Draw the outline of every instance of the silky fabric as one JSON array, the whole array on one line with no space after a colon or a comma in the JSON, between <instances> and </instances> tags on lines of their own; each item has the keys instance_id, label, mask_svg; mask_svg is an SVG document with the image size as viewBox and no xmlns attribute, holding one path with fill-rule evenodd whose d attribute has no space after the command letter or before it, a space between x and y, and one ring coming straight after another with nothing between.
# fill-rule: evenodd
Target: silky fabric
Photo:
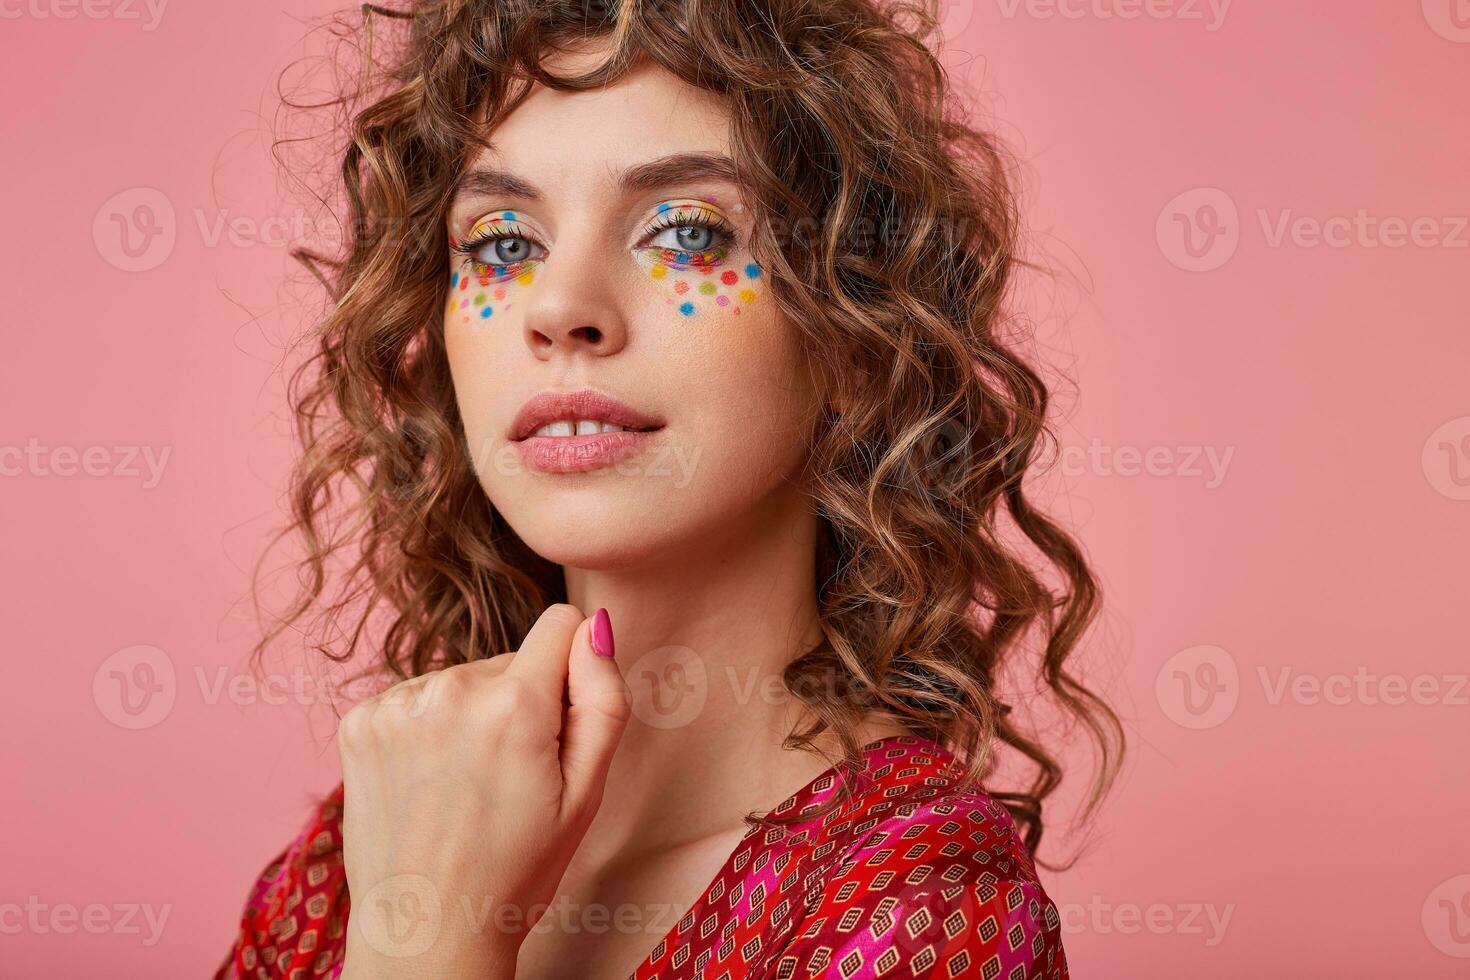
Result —
<instances>
[{"instance_id":1,"label":"silky fabric","mask_svg":"<svg viewBox=\"0 0 1470 980\"><path fill-rule=\"evenodd\" d=\"M629 976L630 980L770 980L981 977L985 980L1068 980L1058 912L1042 886L1012 818L1002 805L980 790L957 791L962 769L950 753L932 741L914 736L891 736L863 746L858 767L826 770L768 814L790 820L778 828L754 828L746 834L695 904L673 924ZM267 866L249 892L236 942L214 979L337 977L341 974L349 907L341 848L341 785L319 805L303 831ZM854 795L826 813L811 813L839 791L839 778L853 780Z\"/></svg>"}]
</instances>

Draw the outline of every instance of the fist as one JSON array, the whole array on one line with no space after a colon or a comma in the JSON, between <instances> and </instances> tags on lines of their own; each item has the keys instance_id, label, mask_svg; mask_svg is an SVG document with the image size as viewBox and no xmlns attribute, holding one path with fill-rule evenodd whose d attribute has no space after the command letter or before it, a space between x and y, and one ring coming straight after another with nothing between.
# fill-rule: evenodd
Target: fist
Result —
<instances>
[{"instance_id":1,"label":"fist","mask_svg":"<svg viewBox=\"0 0 1470 980\"><path fill-rule=\"evenodd\" d=\"M353 708L342 719L337 737L344 783L343 848L351 904L344 980L374 976L513 977L516 950L534 921L532 912L551 900L570 860L600 805L608 768L629 716L628 694L613 657L611 627L605 609L589 620L575 606L557 603L544 611L517 651L411 678ZM413 930L405 930L404 915L417 915ZM519 923L512 932L486 923ZM507 904L516 915L496 915Z\"/></svg>"}]
</instances>

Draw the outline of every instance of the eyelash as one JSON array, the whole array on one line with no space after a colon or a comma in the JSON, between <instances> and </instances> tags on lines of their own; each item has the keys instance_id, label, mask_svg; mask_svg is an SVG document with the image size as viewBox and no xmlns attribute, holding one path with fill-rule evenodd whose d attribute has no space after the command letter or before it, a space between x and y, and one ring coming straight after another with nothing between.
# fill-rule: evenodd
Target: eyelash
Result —
<instances>
[{"instance_id":1,"label":"eyelash","mask_svg":"<svg viewBox=\"0 0 1470 980\"><path fill-rule=\"evenodd\" d=\"M719 264L735 244L735 230L728 222L708 210L693 206L676 206L663 211L644 235L644 240L654 237L664 230L680 227L705 227L724 236L724 241L700 252L692 252L660 246L649 246L660 252L660 262L681 267ZM513 278L523 273L533 259L506 265L494 265L483 261L477 256L481 249L500 240L517 239L540 245L532 236L513 223L501 223L478 235L454 245L452 249L464 255L475 276L486 281L502 281Z\"/></svg>"},{"instance_id":2,"label":"eyelash","mask_svg":"<svg viewBox=\"0 0 1470 980\"><path fill-rule=\"evenodd\" d=\"M481 260L477 253L488 244L507 239L521 239L539 245L514 222L503 222L492 226L494 230L488 230L453 246L454 250L464 255L475 276L485 284L491 281L505 281L523 273L530 260L504 265L492 265Z\"/></svg>"},{"instance_id":3,"label":"eyelash","mask_svg":"<svg viewBox=\"0 0 1470 980\"><path fill-rule=\"evenodd\" d=\"M718 264L728 253L735 244L735 229L716 214L698 206L673 206L660 214L644 238L650 238L669 228L690 226L707 228L724 236L724 241L700 252L691 252L659 246L662 261L667 264L681 266Z\"/></svg>"}]
</instances>

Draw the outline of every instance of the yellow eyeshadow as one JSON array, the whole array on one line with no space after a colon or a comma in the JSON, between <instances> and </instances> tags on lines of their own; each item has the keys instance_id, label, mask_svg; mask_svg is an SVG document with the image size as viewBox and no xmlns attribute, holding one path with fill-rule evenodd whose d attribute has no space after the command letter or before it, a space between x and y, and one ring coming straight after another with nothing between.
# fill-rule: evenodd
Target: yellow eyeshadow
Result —
<instances>
[{"instance_id":1,"label":"yellow eyeshadow","mask_svg":"<svg viewBox=\"0 0 1470 980\"><path fill-rule=\"evenodd\" d=\"M490 229L500 226L503 222L498 219L493 220L483 221L478 223L472 227L468 237L472 240L479 238Z\"/></svg>"},{"instance_id":2,"label":"yellow eyeshadow","mask_svg":"<svg viewBox=\"0 0 1470 980\"><path fill-rule=\"evenodd\" d=\"M747 304L751 303L756 299L756 294L754 290L747 288L740 290L738 294L740 301Z\"/></svg>"},{"instance_id":3,"label":"yellow eyeshadow","mask_svg":"<svg viewBox=\"0 0 1470 980\"><path fill-rule=\"evenodd\" d=\"M654 278L663 278L667 272L667 266L660 264L655 264L650 270L650 275Z\"/></svg>"},{"instance_id":4,"label":"yellow eyeshadow","mask_svg":"<svg viewBox=\"0 0 1470 980\"><path fill-rule=\"evenodd\" d=\"M515 278L517 282L523 285L530 285L533 279L533 270L527 270Z\"/></svg>"}]
</instances>

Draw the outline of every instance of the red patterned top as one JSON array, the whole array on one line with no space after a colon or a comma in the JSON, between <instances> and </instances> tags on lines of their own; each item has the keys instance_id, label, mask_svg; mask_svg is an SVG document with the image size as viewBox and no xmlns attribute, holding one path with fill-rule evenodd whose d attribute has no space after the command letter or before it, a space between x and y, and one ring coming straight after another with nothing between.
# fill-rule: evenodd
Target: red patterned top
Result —
<instances>
[{"instance_id":1,"label":"red patterned top","mask_svg":"<svg viewBox=\"0 0 1470 980\"><path fill-rule=\"evenodd\" d=\"M961 771L952 754L927 739L894 735L864 746L854 796L827 813L800 820L838 791L837 773L830 769L776 807L771 815L798 818L778 829L756 828L745 835L706 890L630 975L630 980L782 980L833 977L843 980L898 977L1068 980L1058 912L1037 879L1033 863L1004 807L983 792L955 790ZM340 847L342 790L338 786L303 832L265 870L250 892L236 944L214 979L339 977L349 904Z\"/></svg>"}]
</instances>

